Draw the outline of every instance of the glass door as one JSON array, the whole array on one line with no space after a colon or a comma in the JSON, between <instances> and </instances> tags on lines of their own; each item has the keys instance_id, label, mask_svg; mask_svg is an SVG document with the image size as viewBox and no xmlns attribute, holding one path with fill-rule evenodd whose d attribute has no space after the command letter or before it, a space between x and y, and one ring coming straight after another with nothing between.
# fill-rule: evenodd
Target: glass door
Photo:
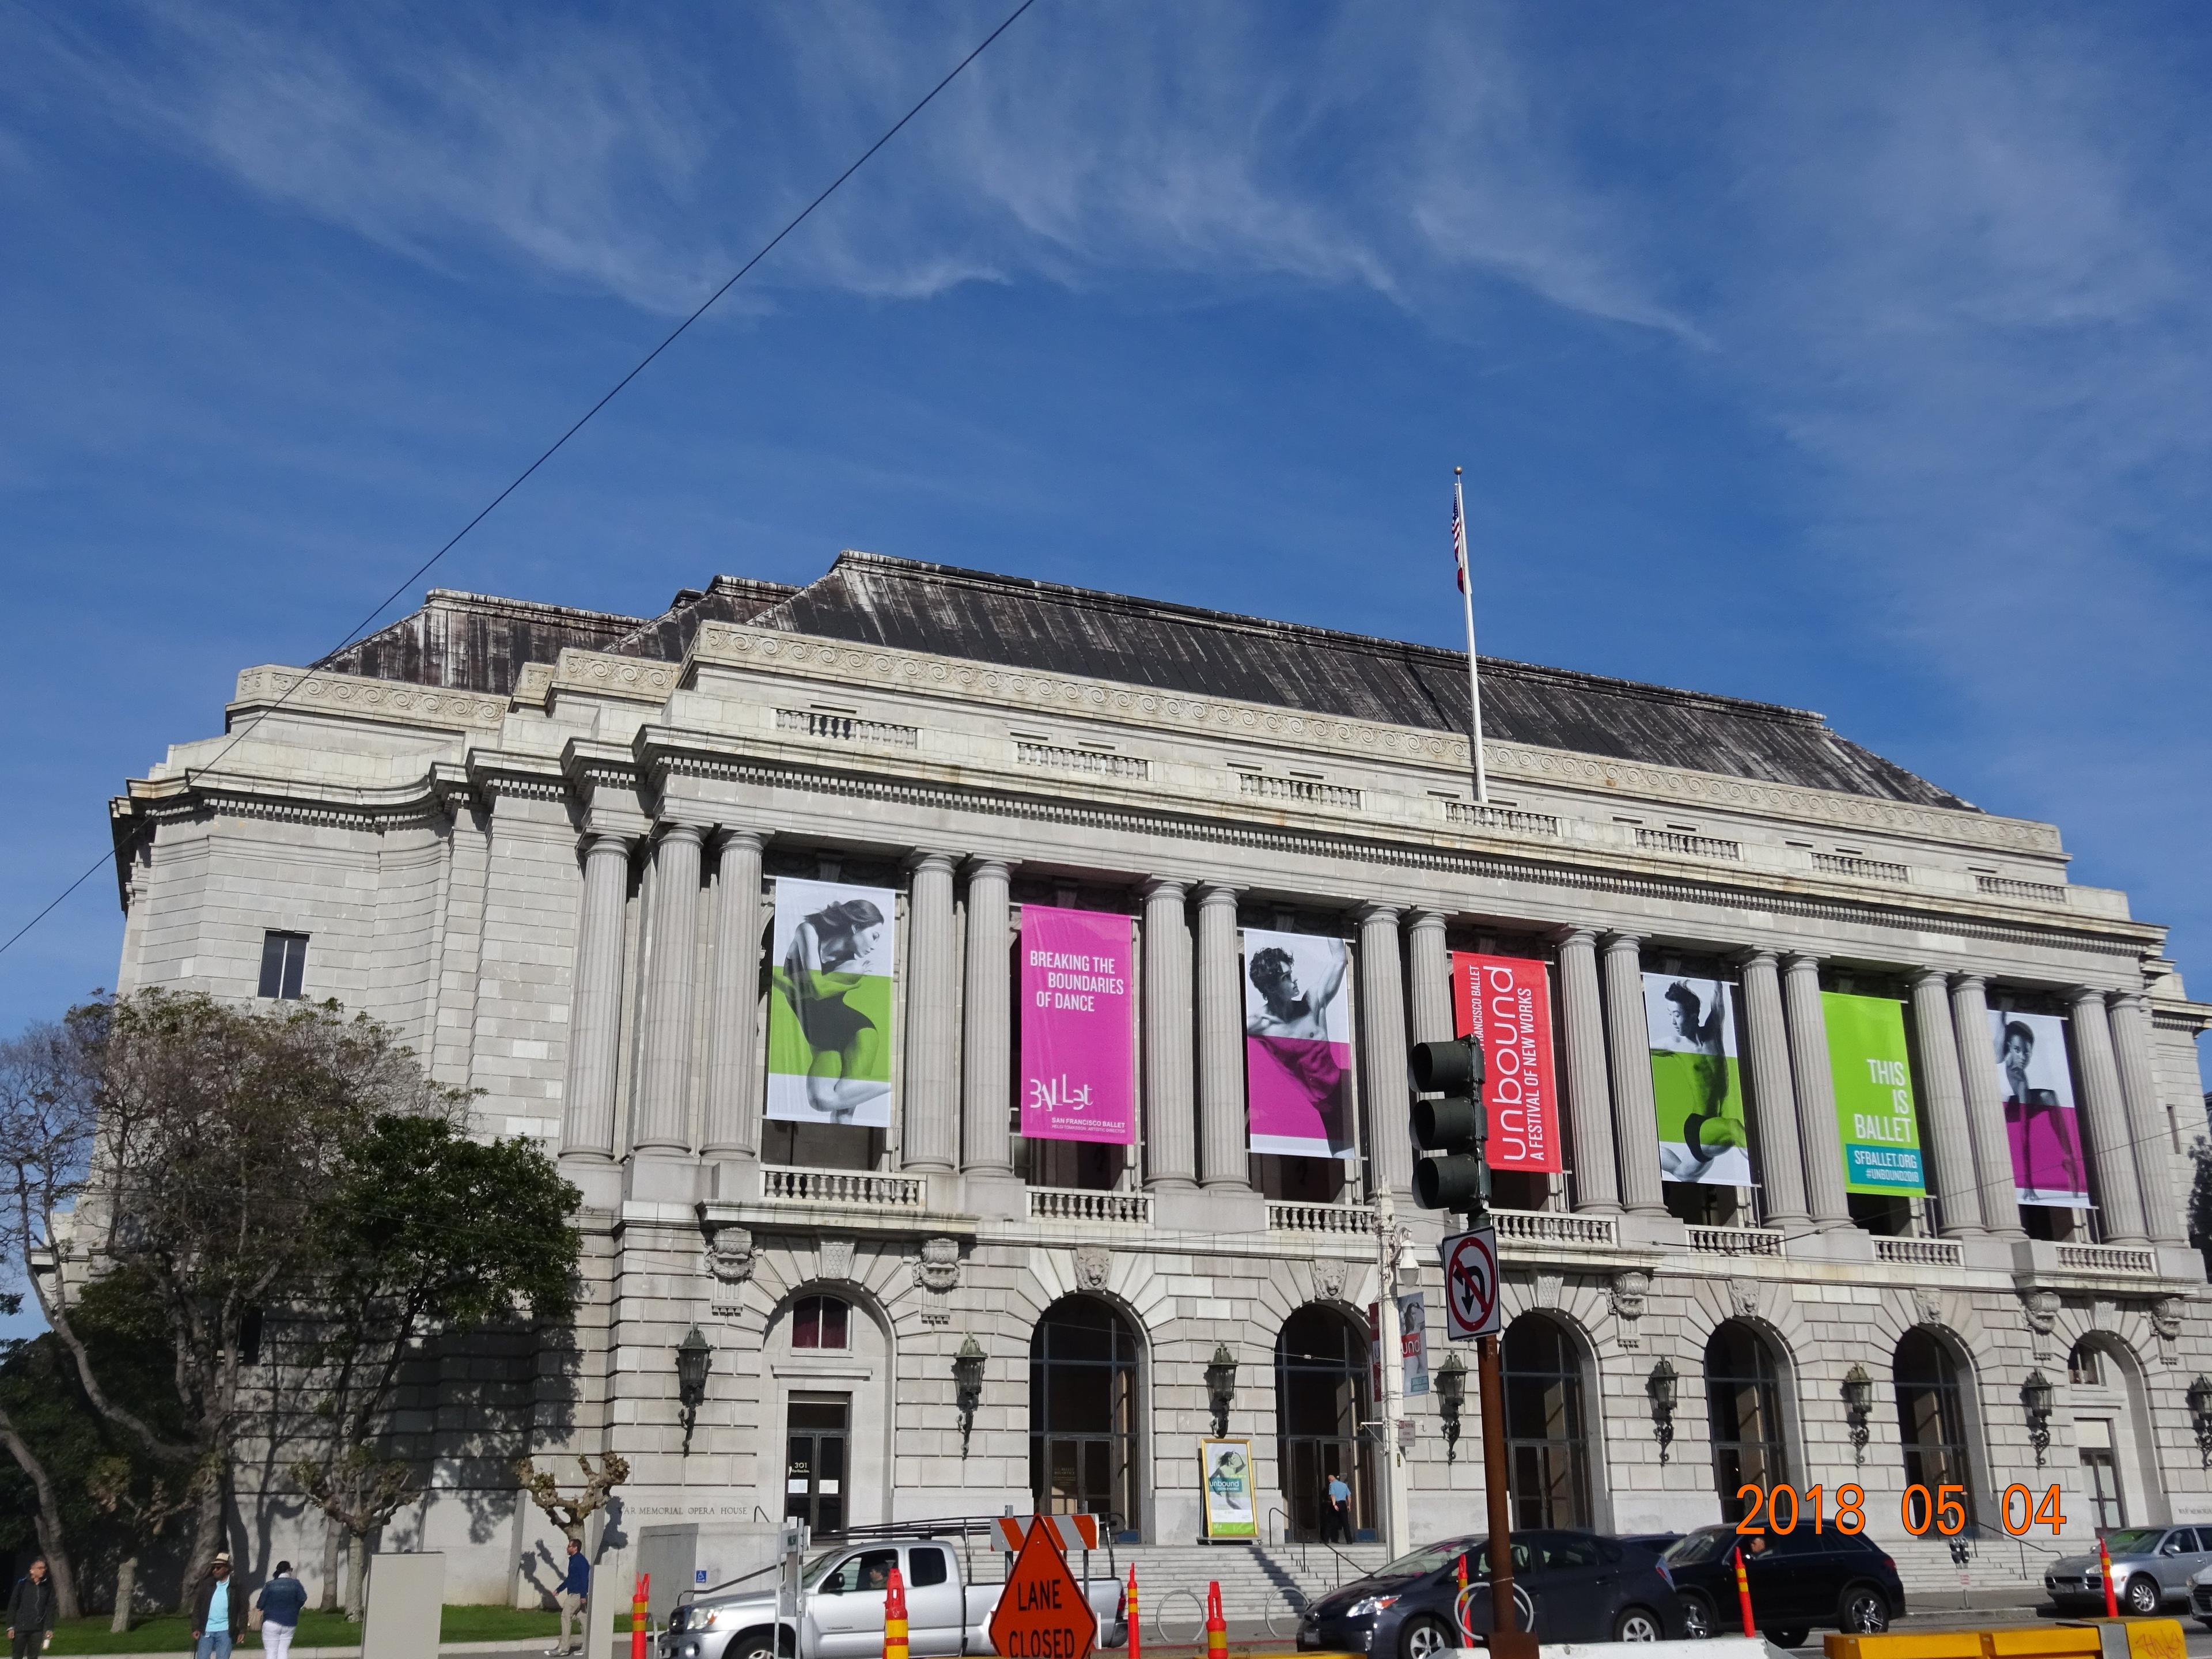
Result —
<instances>
[{"instance_id":1,"label":"glass door","mask_svg":"<svg viewBox=\"0 0 2212 1659\"><path fill-rule=\"evenodd\" d=\"M794 1397L787 1407L785 1518L804 1520L816 1536L833 1536L842 1533L848 1516L847 1473L849 1404L847 1398Z\"/></svg>"}]
</instances>

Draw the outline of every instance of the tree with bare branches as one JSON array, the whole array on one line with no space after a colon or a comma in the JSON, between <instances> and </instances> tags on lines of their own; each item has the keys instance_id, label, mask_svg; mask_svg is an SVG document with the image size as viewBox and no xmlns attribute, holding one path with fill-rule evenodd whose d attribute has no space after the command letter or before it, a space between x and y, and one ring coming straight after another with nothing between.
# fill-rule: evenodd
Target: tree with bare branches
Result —
<instances>
[{"instance_id":1,"label":"tree with bare branches","mask_svg":"<svg viewBox=\"0 0 2212 1659\"><path fill-rule=\"evenodd\" d=\"M212 1463L204 1462L179 1480L167 1474L148 1474L140 1464L125 1455L106 1457L94 1466L87 1485L94 1508L122 1522L125 1544L118 1563L111 1634L130 1631L139 1569L145 1549L158 1542L171 1523L185 1512L197 1510L202 1489L216 1478Z\"/></svg>"},{"instance_id":2,"label":"tree with bare branches","mask_svg":"<svg viewBox=\"0 0 2212 1659\"><path fill-rule=\"evenodd\" d=\"M538 1469L530 1456L518 1460L513 1467L517 1480L549 1519L569 1538L582 1542L584 1524L590 1516L605 1506L615 1489L628 1480L630 1473L626 1459L609 1453L596 1468L588 1455L577 1456L584 1482L574 1497L564 1497L553 1474Z\"/></svg>"}]
</instances>

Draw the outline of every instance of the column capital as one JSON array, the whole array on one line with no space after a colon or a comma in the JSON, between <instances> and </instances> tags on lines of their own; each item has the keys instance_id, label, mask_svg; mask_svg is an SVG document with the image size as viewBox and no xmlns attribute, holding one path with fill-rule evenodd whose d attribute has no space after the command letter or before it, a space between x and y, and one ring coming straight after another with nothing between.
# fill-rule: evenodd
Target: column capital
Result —
<instances>
[{"instance_id":1,"label":"column capital","mask_svg":"<svg viewBox=\"0 0 2212 1659\"><path fill-rule=\"evenodd\" d=\"M957 865L957 858L954 853L935 848L916 848L908 853L903 861L903 866L911 872L919 872L925 870L940 870L949 876Z\"/></svg>"},{"instance_id":2,"label":"column capital","mask_svg":"<svg viewBox=\"0 0 2212 1659\"><path fill-rule=\"evenodd\" d=\"M1954 992L1963 991L1985 994L1988 982L1986 975L1968 971L1953 974L1949 976L1951 987Z\"/></svg>"},{"instance_id":3,"label":"column capital","mask_svg":"<svg viewBox=\"0 0 2212 1659\"><path fill-rule=\"evenodd\" d=\"M1361 902L1355 909L1355 916L1363 926L1370 921L1388 921L1395 927L1401 915L1401 907L1378 901L1369 901Z\"/></svg>"},{"instance_id":4,"label":"column capital","mask_svg":"<svg viewBox=\"0 0 2212 1659\"><path fill-rule=\"evenodd\" d=\"M712 827L679 819L661 821L655 825L659 842L687 841L696 847L703 845Z\"/></svg>"},{"instance_id":5,"label":"column capital","mask_svg":"<svg viewBox=\"0 0 2212 1659\"><path fill-rule=\"evenodd\" d=\"M1778 953L1771 948L1763 945L1754 945L1741 948L1733 953L1733 959L1741 967L1748 968L1763 963L1771 968L1778 963Z\"/></svg>"},{"instance_id":6,"label":"column capital","mask_svg":"<svg viewBox=\"0 0 2212 1659\"><path fill-rule=\"evenodd\" d=\"M1632 951L1640 953L1644 936L1626 932L1608 932L1603 937L1603 948L1607 954Z\"/></svg>"},{"instance_id":7,"label":"column capital","mask_svg":"<svg viewBox=\"0 0 2212 1659\"><path fill-rule=\"evenodd\" d=\"M2139 989L2122 989L2106 994L2110 1006L2116 1008L2140 1008L2147 1006L2148 997L2146 993Z\"/></svg>"},{"instance_id":8,"label":"column capital","mask_svg":"<svg viewBox=\"0 0 2212 1659\"><path fill-rule=\"evenodd\" d=\"M626 833L603 830L591 830L582 836L583 852L587 858L598 854L617 852L627 859L634 838Z\"/></svg>"},{"instance_id":9,"label":"column capital","mask_svg":"<svg viewBox=\"0 0 2212 1659\"><path fill-rule=\"evenodd\" d=\"M763 851L772 836L772 832L749 826L720 826L714 838L717 849L726 851L733 847L748 847L756 852Z\"/></svg>"},{"instance_id":10,"label":"column capital","mask_svg":"<svg viewBox=\"0 0 2212 1659\"><path fill-rule=\"evenodd\" d=\"M1186 897L1192 884L1185 878L1179 876L1155 876L1145 879L1139 889L1140 896L1149 902L1156 897L1171 897L1179 902Z\"/></svg>"},{"instance_id":11,"label":"column capital","mask_svg":"<svg viewBox=\"0 0 2212 1659\"><path fill-rule=\"evenodd\" d=\"M1571 924L1559 929L1554 943L1560 949L1577 945L1592 949L1595 948L1598 938L1598 930L1587 925Z\"/></svg>"},{"instance_id":12,"label":"column capital","mask_svg":"<svg viewBox=\"0 0 2212 1659\"><path fill-rule=\"evenodd\" d=\"M1910 982L1916 988L1929 983L1948 989L1950 982L1950 975L1947 970L1938 967L1922 965L1909 969Z\"/></svg>"},{"instance_id":13,"label":"column capital","mask_svg":"<svg viewBox=\"0 0 2212 1659\"><path fill-rule=\"evenodd\" d=\"M1793 951L1782 957L1785 972L1795 974L1807 972L1817 973L1823 959L1818 954L1803 951Z\"/></svg>"},{"instance_id":14,"label":"column capital","mask_svg":"<svg viewBox=\"0 0 2212 1659\"><path fill-rule=\"evenodd\" d=\"M2059 994L2069 1004L2076 1008L2093 1004L2101 1008L2106 1002L2106 993L2099 988L2085 984L2076 984L2063 988Z\"/></svg>"},{"instance_id":15,"label":"column capital","mask_svg":"<svg viewBox=\"0 0 2212 1659\"><path fill-rule=\"evenodd\" d=\"M1415 907L1406 912L1409 927L1414 931L1425 931L1431 929L1443 929L1449 925L1446 913L1432 907Z\"/></svg>"},{"instance_id":16,"label":"column capital","mask_svg":"<svg viewBox=\"0 0 2212 1659\"><path fill-rule=\"evenodd\" d=\"M1198 884L1197 896L1201 908L1218 908L1225 904L1233 908L1244 889L1235 884L1209 880Z\"/></svg>"},{"instance_id":17,"label":"column capital","mask_svg":"<svg viewBox=\"0 0 2212 1659\"><path fill-rule=\"evenodd\" d=\"M971 882L980 877L987 878L994 876L1002 879L1009 878L1020 861L995 855L971 855L963 867Z\"/></svg>"}]
</instances>

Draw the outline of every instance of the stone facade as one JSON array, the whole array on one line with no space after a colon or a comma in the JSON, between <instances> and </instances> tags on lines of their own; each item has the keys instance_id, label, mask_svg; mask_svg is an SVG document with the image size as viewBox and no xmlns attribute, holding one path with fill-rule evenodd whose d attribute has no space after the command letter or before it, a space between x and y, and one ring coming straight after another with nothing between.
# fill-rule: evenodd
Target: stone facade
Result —
<instances>
[{"instance_id":1,"label":"stone facade","mask_svg":"<svg viewBox=\"0 0 2212 1659\"><path fill-rule=\"evenodd\" d=\"M2183 1395L2212 1362L2212 1308L2182 1219L2202 1107L2193 1038L2209 1022L2120 892L2072 885L2053 826L1787 781L1501 740L1486 747L1493 804L1470 802L1467 741L1434 729L805 634L769 615L696 625L680 659L571 646L496 691L272 665L244 671L223 737L181 744L115 804L127 928L119 981L252 996L266 930L307 935L307 990L398 1024L442 1082L477 1090L481 1132L543 1139L583 1194L589 1296L577 1327L531 1352L504 1338L445 1355L394 1428L424 1460L431 1489L390 1538L447 1550L456 1593L491 1600L550 1579L550 1541L505 1472L520 1453L621 1452L628 1518L779 1516L793 1400L842 1401L849 1433L842 1497L851 1522L1029 1510L1031 1338L1046 1308L1082 1296L1115 1311L1138 1345L1133 1532L1167 1543L1200 1533L1196 1441L1211 1430L1204 1370L1219 1344L1239 1361L1230 1433L1251 1438L1263 1511L1294 1509L1279 1462L1276 1350L1286 1320L1317 1304L1364 1329L1390 1232L1441 1323L1437 1218L1411 1207L1403 1041L1445 1035L1444 951L1494 944L1549 960L1571 1170L1500 1216L1508 1315L1553 1320L1578 1368L1589 1522L1623 1531L1674 1529L1719 1518L1704 1378L1708 1341L1730 1321L1755 1331L1777 1364L1783 1468L1798 1486L1861 1484L1874 1529L1923 1578L1947 1559L1896 1525L1905 1474L1891 1356L1923 1329L1958 1368L1978 1510L1993 1520L2005 1486L2061 1486L2071 1538L2093 1520L2081 1442L2107 1432L2129 1519L2212 1518L2212 1486ZM766 1011L760 942L778 875L872 881L900 891L894 1127L809 1159L763 1113ZM1010 1134L1008 947L1024 902L1076 903L1135 918L1145 1144L1110 1187L1030 1178L1062 1167ZM1335 1202L1267 1197L1244 1153L1238 924L1340 936L1356 958L1363 1158ZM1638 972L1689 959L1740 981L1759 1190L1728 1217L1684 1220L1658 1165ZM1818 991L1846 984L1892 991L1909 1009L1932 1200L1880 1236L1857 1223L1844 1192ZM2032 1237L2014 1195L1984 1011L2024 998L2069 1016L2101 1216L2094 1236ZM1402 1542L1484 1525L1472 1389L1464 1441L1448 1449L1434 1395L1401 1403L1409 1437L1365 1449L1368 1521ZM687 1454L672 1354L694 1324L715 1350ZM825 1295L851 1310L842 1347L793 1346L795 1300ZM271 1486L255 1534L313 1559L296 1501ZM952 1361L970 1335L986 1352L981 1399L963 1436ZM2020 1394L2031 1370L2056 1386L2047 1448L2035 1450ZM1670 1443L1659 1441L1647 1379L1662 1358L1680 1375ZM1854 1365L1872 1374L1875 1403L1856 1446L1842 1391ZM2033 1550L1997 1542L1978 1571L2039 1574Z\"/></svg>"}]
</instances>

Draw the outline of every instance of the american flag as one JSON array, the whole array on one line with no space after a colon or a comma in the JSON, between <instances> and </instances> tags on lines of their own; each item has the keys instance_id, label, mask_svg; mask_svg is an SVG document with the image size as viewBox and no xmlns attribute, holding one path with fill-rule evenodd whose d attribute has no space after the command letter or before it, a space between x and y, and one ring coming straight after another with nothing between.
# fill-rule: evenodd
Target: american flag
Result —
<instances>
[{"instance_id":1,"label":"american flag","mask_svg":"<svg viewBox=\"0 0 2212 1659\"><path fill-rule=\"evenodd\" d=\"M1468 559L1461 486L1455 478L1451 519L1451 532L1458 589L1463 593L1468 592Z\"/></svg>"}]
</instances>

